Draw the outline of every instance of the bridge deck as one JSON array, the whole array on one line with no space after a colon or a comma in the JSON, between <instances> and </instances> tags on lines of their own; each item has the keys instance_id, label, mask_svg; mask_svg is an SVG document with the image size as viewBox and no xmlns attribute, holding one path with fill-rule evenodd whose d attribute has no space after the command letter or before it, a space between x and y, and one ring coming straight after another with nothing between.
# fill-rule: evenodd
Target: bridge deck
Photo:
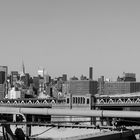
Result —
<instances>
[{"instance_id":1,"label":"bridge deck","mask_svg":"<svg viewBox=\"0 0 140 140\"><path fill-rule=\"evenodd\" d=\"M108 129L97 129L77 128L74 127L68 128L64 126L59 127L49 126L44 127L40 126L32 126L31 131L31 135L29 138L32 140L45 140L49 139L54 140L122 140L131 139L135 137L135 134L139 134L140 132L140 127L132 127L122 131L113 130L111 131ZM12 131L16 129L16 128L17 127L13 126L11 127ZM2 138L2 134L0 134L1 140ZM1 128L0 126L0 131L2 131Z\"/></svg>"}]
</instances>

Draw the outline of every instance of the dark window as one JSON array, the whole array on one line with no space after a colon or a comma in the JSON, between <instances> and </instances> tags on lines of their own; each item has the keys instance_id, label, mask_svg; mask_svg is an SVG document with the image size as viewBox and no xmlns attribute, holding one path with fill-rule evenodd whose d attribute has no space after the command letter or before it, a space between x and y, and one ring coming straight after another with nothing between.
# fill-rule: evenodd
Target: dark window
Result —
<instances>
[{"instance_id":1,"label":"dark window","mask_svg":"<svg viewBox=\"0 0 140 140\"><path fill-rule=\"evenodd\" d=\"M78 104L80 104L80 97L78 97Z\"/></svg>"},{"instance_id":2,"label":"dark window","mask_svg":"<svg viewBox=\"0 0 140 140\"><path fill-rule=\"evenodd\" d=\"M89 104L89 98L87 98L87 104Z\"/></svg>"},{"instance_id":3,"label":"dark window","mask_svg":"<svg viewBox=\"0 0 140 140\"><path fill-rule=\"evenodd\" d=\"M69 105L69 98L67 98L67 102Z\"/></svg>"},{"instance_id":4,"label":"dark window","mask_svg":"<svg viewBox=\"0 0 140 140\"><path fill-rule=\"evenodd\" d=\"M80 100L82 101L79 103L83 104L83 101L82 96Z\"/></svg>"},{"instance_id":5,"label":"dark window","mask_svg":"<svg viewBox=\"0 0 140 140\"><path fill-rule=\"evenodd\" d=\"M50 88L50 96L53 97L53 90L54 89Z\"/></svg>"},{"instance_id":6,"label":"dark window","mask_svg":"<svg viewBox=\"0 0 140 140\"><path fill-rule=\"evenodd\" d=\"M73 104L75 104L75 97L73 97Z\"/></svg>"},{"instance_id":7,"label":"dark window","mask_svg":"<svg viewBox=\"0 0 140 140\"><path fill-rule=\"evenodd\" d=\"M83 104L85 104L85 98L83 96Z\"/></svg>"},{"instance_id":8,"label":"dark window","mask_svg":"<svg viewBox=\"0 0 140 140\"><path fill-rule=\"evenodd\" d=\"M76 99L76 105L77 103L77 97L75 97Z\"/></svg>"}]
</instances>

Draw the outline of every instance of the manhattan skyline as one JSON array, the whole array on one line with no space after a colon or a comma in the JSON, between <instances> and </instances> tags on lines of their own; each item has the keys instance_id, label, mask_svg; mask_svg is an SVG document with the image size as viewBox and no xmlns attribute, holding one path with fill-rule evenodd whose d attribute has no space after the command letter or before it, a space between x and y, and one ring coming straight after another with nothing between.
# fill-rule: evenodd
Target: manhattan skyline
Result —
<instances>
[{"instance_id":1,"label":"manhattan skyline","mask_svg":"<svg viewBox=\"0 0 140 140\"><path fill-rule=\"evenodd\" d=\"M139 63L140 41L140 1L122 0L113 1L111 0L71 0L67 1L63 0L43 0L39 1L35 0L26 1L28 0L20 1L16 0L10 1L0 1L0 15L1 19L0 26L0 47L1 51L0 60L0 65L8 65L9 71L14 70L21 70L22 61L24 61L26 71L33 75L37 75L37 70L41 67L46 69L48 74L54 77L60 76L65 73L70 77L74 76L80 77L82 74L88 76L88 68L93 66L93 79L96 79L102 75L103 75L107 78L111 78L114 80L124 72L131 72L136 73L137 81L140 81L140 67Z\"/></svg>"}]
</instances>

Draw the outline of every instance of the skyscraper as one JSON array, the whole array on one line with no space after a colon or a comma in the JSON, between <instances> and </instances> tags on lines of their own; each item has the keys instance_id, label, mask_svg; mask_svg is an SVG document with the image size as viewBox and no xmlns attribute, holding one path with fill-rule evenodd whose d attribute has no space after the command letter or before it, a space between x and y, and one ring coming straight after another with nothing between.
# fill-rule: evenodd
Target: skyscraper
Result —
<instances>
[{"instance_id":1,"label":"skyscraper","mask_svg":"<svg viewBox=\"0 0 140 140\"><path fill-rule=\"evenodd\" d=\"M70 80L69 82L68 80L69 87L68 85L69 89L69 93L71 93L73 95L84 95L89 94L93 95L97 94L98 82L97 81L89 80Z\"/></svg>"},{"instance_id":2,"label":"skyscraper","mask_svg":"<svg viewBox=\"0 0 140 140\"><path fill-rule=\"evenodd\" d=\"M7 85L7 81L8 67L6 66L0 66L0 99L3 99L5 96L7 91L6 87Z\"/></svg>"},{"instance_id":3,"label":"skyscraper","mask_svg":"<svg viewBox=\"0 0 140 140\"><path fill-rule=\"evenodd\" d=\"M22 63L22 71L25 75L25 68L23 60Z\"/></svg>"},{"instance_id":4,"label":"skyscraper","mask_svg":"<svg viewBox=\"0 0 140 140\"><path fill-rule=\"evenodd\" d=\"M63 74L62 77L62 79L64 82L67 81L67 74Z\"/></svg>"},{"instance_id":5,"label":"skyscraper","mask_svg":"<svg viewBox=\"0 0 140 140\"><path fill-rule=\"evenodd\" d=\"M93 80L93 67L89 67L89 80Z\"/></svg>"},{"instance_id":6,"label":"skyscraper","mask_svg":"<svg viewBox=\"0 0 140 140\"><path fill-rule=\"evenodd\" d=\"M11 71L11 80L10 78L11 82L11 85L15 85L15 84L19 79L18 80L19 76L18 71Z\"/></svg>"},{"instance_id":7,"label":"skyscraper","mask_svg":"<svg viewBox=\"0 0 140 140\"><path fill-rule=\"evenodd\" d=\"M20 79L23 77L25 77L25 68L23 60L22 62L22 69L20 75Z\"/></svg>"},{"instance_id":8,"label":"skyscraper","mask_svg":"<svg viewBox=\"0 0 140 140\"><path fill-rule=\"evenodd\" d=\"M38 71L38 75L40 78L44 78L44 69L39 69Z\"/></svg>"}]
</instances>

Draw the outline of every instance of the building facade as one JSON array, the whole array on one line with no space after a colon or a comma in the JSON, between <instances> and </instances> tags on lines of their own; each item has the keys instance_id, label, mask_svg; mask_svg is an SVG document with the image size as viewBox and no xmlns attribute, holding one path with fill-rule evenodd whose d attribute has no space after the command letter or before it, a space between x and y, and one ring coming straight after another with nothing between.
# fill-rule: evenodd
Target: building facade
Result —
<instances>
[{"instance_id":1,"label":"building facade","mask_svg":"<svg viewBox=\"0 0 140 140\"><path fill-rule=\"evenodd\" d=\"M19 79L19 75L18 71L11 71L11 75L10 82L13 87Z\"/></svg>"},{"instance_id":2,"label":"building facade","mask_svg":"<svg viewBox=\"0 0 140 140\"><path fill-rule=\"evenodd\" d=\"M7 93L7 79L8 71L8 67L6 66L0 66L0 99L6 98L5 97Z\"/></svg>"},{"instance_id":3,"label":"building facade","mask_svg":"<svg viewBox=\"0 0 140 140\"><path fill-rule=\"evenodd\" d=\"M140 82L105 82L104 85L104 94L122 94L129 93L140 92Z\"/></svg>"},{"instance_id":4,"label":"building facade","mask_svg":"<svg viewBox=\"0 0 140 140\"><path fill-rule=\"evenodd\" d=\"M65 91L66 93L66 88L68 88L67 91L67 93L69 93L73 95L83 95L90 94L92 95L97 94L98 88L98 83L97 81L89 80L71 80L67 82L65 87Z\"/></svg>"}]
</instances>

